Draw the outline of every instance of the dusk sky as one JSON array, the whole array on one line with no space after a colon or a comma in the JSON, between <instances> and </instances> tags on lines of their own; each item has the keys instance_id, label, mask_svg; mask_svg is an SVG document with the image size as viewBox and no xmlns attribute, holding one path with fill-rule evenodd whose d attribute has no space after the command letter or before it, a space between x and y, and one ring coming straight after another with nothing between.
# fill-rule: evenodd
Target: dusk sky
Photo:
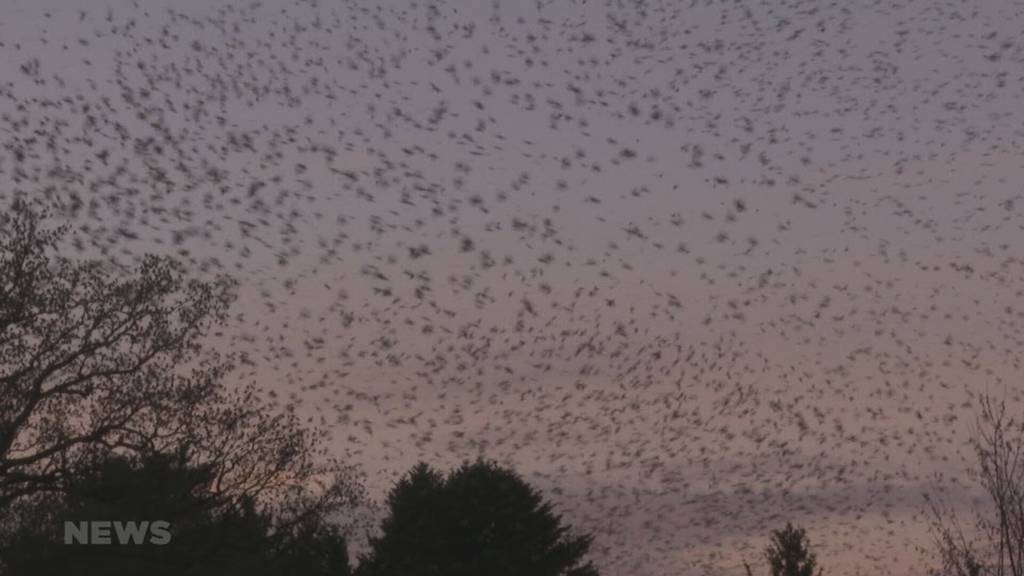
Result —
<instances>
[{"instance_id":1,"label":"dusk sky","mask_svg":"<svg viewBox=\"0 0 1024 576\"><path fill-rule=\"evenodd\" d=\"M334 454L361 468L375 499L419 459L445 469L481 455L510 465L547 495L575 528L595 533L595 561L605 576L740 575L787 520L805 526L826 574L920 574L935 561L926 521L925 492L967 507L978 494L966 472L975 462L969 440L981 393L995 394L1020 411L1024 312L1024 4L1011 0L838 2L771 0L760 2L301 2L0 0L0 207L22 195L48 204L70 228L67 256L109 257L126 266L147 252L177 254L194 275L230 274L241 283L230 322L211 338L211 347L238 359L232 381L251 382L331 431Z\"/></svg>"}]
</instances>

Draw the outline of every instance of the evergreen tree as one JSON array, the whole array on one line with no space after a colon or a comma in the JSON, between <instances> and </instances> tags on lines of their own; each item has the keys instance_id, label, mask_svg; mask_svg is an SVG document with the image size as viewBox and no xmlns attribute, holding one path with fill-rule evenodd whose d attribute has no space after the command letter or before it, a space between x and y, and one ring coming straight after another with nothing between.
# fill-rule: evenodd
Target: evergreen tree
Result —
<instances>
[{"instance_id":1,"label":"evergreen tree","mask_svg":"<svg viewBox=\"0 0 1024 576\"><path fill-rule=\"evenodd\" d=\"M250 498L229 499L211 489L217 478L212 467L190 466L183 455L155 454L139 459L115 455L78 472L59 495L38 499L30 505L20 505L21 518L15 531L5 537L0 548L4 565L0 570L3 576L85 574L116 576L155 575L236 576L345 576L350 573L345 539L335 528L324 523L318 515L285 524ZM127 522L168 522L169 541L154 543L150 533L143 533L135 544L114 541L103 546L64 542L65 522L92 522L97 520Z\"/></svg>"},{"instance_id":2,"label":"evergreen tree","mask_svg":"<svg viewBox=\"0 0 1024 576\"><path fill-rule=\"evenodd\" d=\"M590 536L572 536L548 503L514 472L484 460L471 464L464 464L445 478L425 464L419 464L397 483L388 498L389 515L382 524L382 536L371 539L371 549L355 572L361 576L476 576L484 573L493 576L597 576L596 568L582 560L592 542Z\"/></svg>"},{"instance_id":3,"label":"evergreen tree","mask_svg":"<svg viewBox=\"0 0 1024 576\"><path fill-rule=\"evenodd\" d=\"M809 543L804 528L794 528L791 523L787 523L785 529L773 531L772 542L766 550L766 555L772 576L815 576L816 556L809 550ZM819 568L818 576L822 573Z\"/></svg>"}]
</instances>

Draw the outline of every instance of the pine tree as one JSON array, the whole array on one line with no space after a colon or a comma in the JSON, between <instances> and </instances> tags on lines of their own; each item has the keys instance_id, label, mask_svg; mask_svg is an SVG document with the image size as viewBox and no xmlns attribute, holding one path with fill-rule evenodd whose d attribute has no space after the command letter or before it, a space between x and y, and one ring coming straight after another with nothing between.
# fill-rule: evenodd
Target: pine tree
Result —
<instances>
[{"instance_id":1,"label":"pine tree","mask_svg":"<svg viewBox=\"0 0 1024 576\"><path fill-rule=\"evenodd\" d=\"M815 576L816 556L810 552L808 540L804 528L794 528L791 523L787 523L785 529L773 531L772 542L765 552L768 560L772 576ZM821 575L820 568L816 574Z\"/></svg>"},{"instance_id":2,"label":"pine tree","mask_svg":"<svg viewBox=\"0 0 1024 576\"><path fill-rule=\"evenodd\" d=\"M382 526L382 535L371 540L371 550L363 559L355 573L361 576L474 576L485 574L492 576L597 576L597 571L584 559L591 542L590 536L574 536L540 494L512 471L488 462L465 464L445 477L425 464L420 464L398 482L388 497L389 513Z\"/></svg>"}]
</instances>

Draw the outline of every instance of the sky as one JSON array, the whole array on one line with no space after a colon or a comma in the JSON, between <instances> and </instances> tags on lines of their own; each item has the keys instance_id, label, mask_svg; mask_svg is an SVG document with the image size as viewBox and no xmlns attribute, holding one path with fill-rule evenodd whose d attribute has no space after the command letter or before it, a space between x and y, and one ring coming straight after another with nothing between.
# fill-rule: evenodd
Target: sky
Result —
<instances>
[{"instance_id":1,"label":"sky","mask_svg":"<svg viewBox=\"0 0 1024 576\"><path fill-rule=\"evenodd\" d=\"M252 383L330 431L333 454L361 467L375 499L419 459L444 469L481 455L512 466L547 495L573 527L595 534L594 559L605 575L743 574L743 560L756 564L770 532L790 520L804 527L829 574L920 574L931 558L924 494L940 494L962 509L979 497L966 472L975 463L969 441L981 394L995 394L1020 410L1023 179L1024 5L1012 1L772 2L88 2L4 0L0 30L0 206L22 195L45 203L73 227L63 248L69 256L106 257L127 267L145 252L174 254L198 277L229 273L241 282L231 321L209 337L210 348L236 357L233 383Z\"/></svg>"}]
</instances>

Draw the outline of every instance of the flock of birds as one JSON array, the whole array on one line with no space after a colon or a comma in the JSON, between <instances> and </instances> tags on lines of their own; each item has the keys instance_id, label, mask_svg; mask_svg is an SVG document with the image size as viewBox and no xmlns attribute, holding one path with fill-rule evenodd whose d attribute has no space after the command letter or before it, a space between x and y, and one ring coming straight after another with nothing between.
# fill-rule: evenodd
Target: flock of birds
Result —
<instances>
[{"instance_id":1,"label":"flock of birds","mask_svg":"<svg viewBox=\"0 0 1024 576\"><path fill-rule=\"evenodd\" d=\"M719 2L631 1L513 2L397 1L112 2L78 11L59 1L16 4L0 25L0 206L21 195L46 204L73 226L65 247L69 255L107 258L125 268L147 251L186 259L196 275L231 274L242 283L232 322L209 338L238 359L234 374L332 430L336 452L365 469L378 496L418 459L443 467L480 454L510 464L549 495L572 526L596 534L594 555L606 575L742 574L743 560L756 563L770 530L790 520L807 527L822 564L832 574L916 572L928 557L924 492L969 501L964 470L974 462L967 442L979 392L995 393L1020 406L1022 232L1024 7L1012 1Z\"/></svg>"}]
</instances>

